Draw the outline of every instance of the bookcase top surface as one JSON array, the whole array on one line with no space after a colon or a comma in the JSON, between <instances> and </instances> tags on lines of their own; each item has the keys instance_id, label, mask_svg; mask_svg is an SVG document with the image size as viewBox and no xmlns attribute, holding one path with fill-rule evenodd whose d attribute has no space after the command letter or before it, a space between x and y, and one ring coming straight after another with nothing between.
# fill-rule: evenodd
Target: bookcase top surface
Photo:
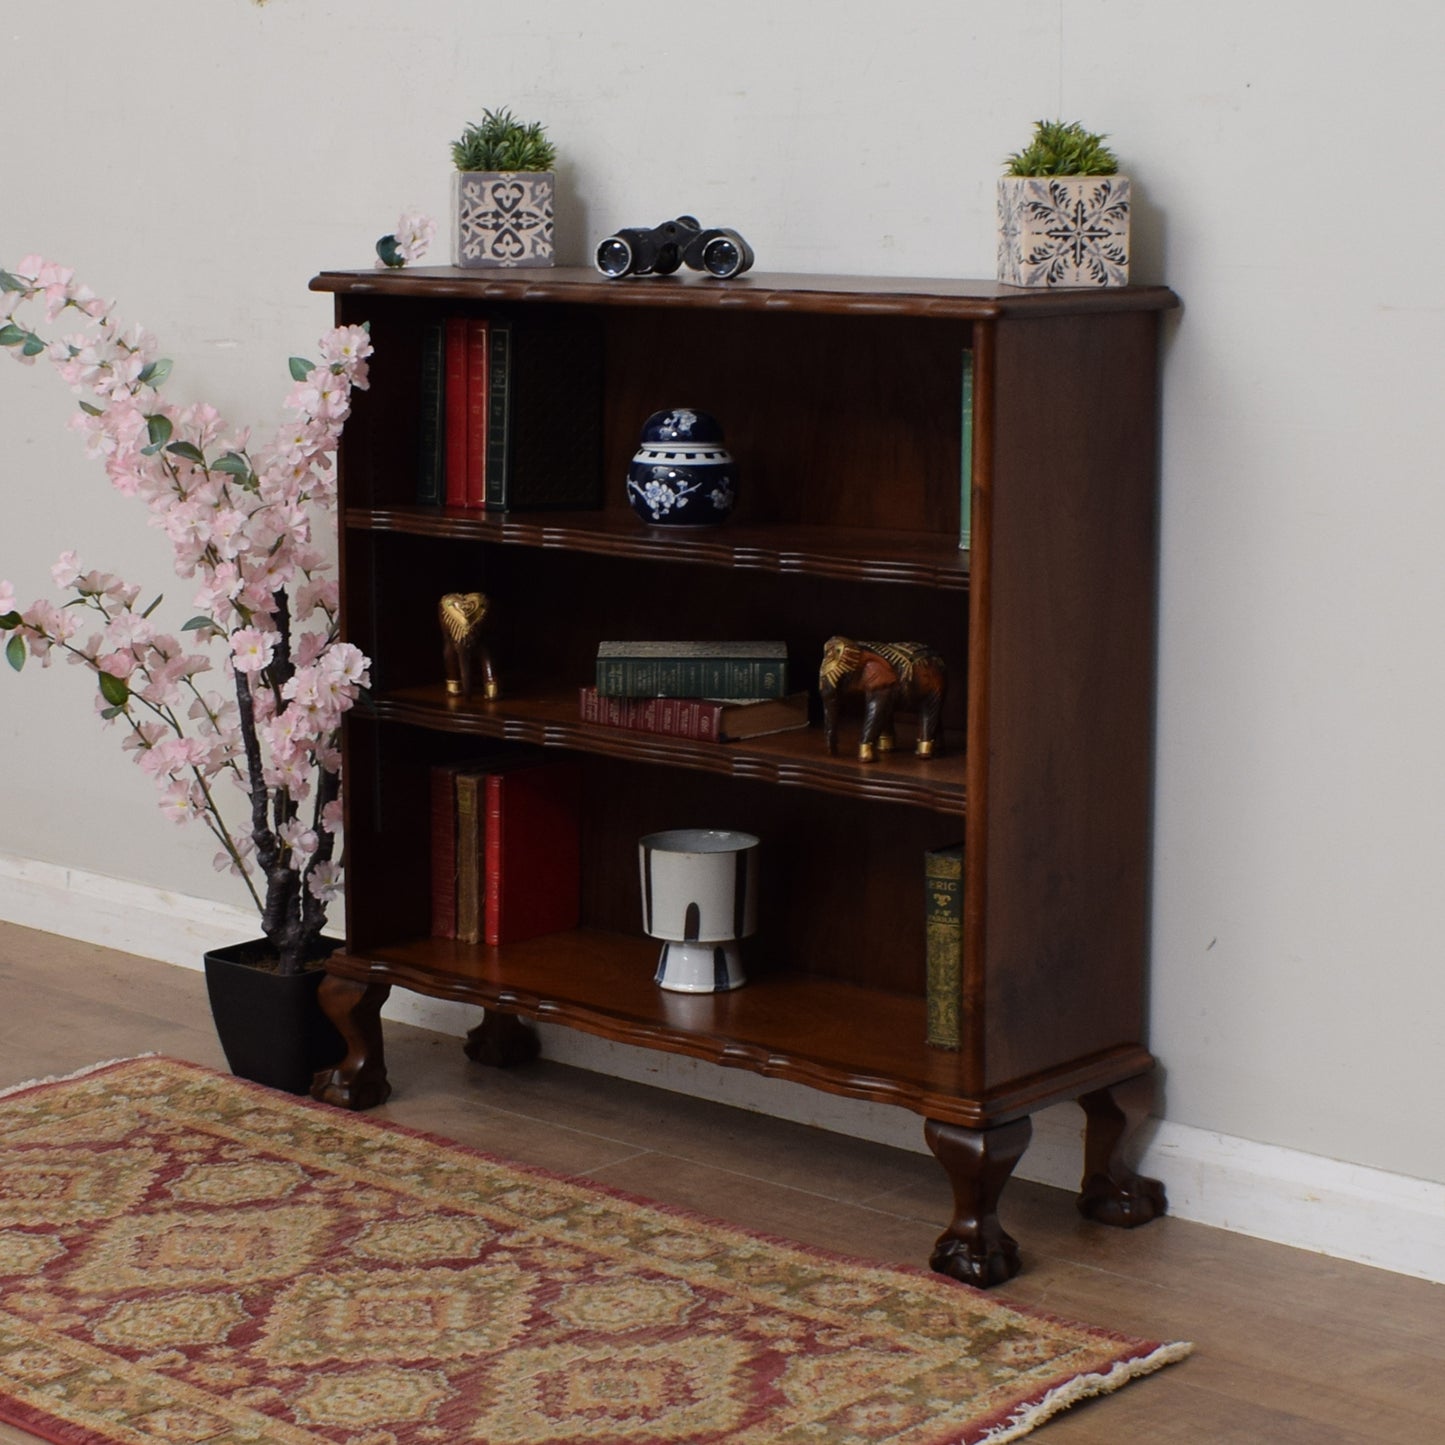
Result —
<instances>
[{"instance_id":1,"label":"bookcase top surface","mask_svg":"<svg viewBox=\"0 0 1445 1445\"><path fill-rule=\"evenodd\" d=\"M1180 303L1166 286L1028 289L985 280L752 273L726 281L690 272L609 280L589 268L520 268L512 270L481 270L450 267L323 271L309 282L311 290L350 295L383 295L474 301L517 301L676 308L916 315L978 320L1102 311L1170 310Z\"/></svg>"}]
</instances>

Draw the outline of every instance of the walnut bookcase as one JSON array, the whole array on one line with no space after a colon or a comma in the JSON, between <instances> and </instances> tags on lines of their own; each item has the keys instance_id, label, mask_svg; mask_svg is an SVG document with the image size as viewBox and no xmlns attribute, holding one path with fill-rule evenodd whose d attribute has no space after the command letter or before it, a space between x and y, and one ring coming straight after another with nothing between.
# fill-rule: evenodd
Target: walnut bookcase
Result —
<instances>
[{"instance_id":1,"label":"walnut bookcase","mask_svg":"<svg viewBox=\"0 0 1445 1445\"><path fill-rule=\"evenodd\" d=\"M370 323L376 353L341 449L343 626L373 661L373 696L346 724L348 940L330 961L322 1000L348 1042L348 1057L316 1079L316 1096L361 1109L388 1095L378 1010L393 985L485 1007L466 1052L499 1065L535 1055L537 1019L917 1111L955 1192L956 1210L932 1257L935 1268L987 1285L1018 1269L1018 1248L998 1223L998 1201L1039 1107L1078 1099L1087 1120L1081 1210L1110 1224L1140 1224L1164 1209L1162 1189L1127 1166L1126 1138L1148 1112L1153 1061L1143 1039L1155 643L1158 327L1175 298L1166 288L1029 292L987 283L752 275L727 283L691 275L610 282L582 269L471 274L442 268L322 273L311 287L334 295L338 323ZM951 666L940 756L920 761L906 746L870 765L857 762L845 727L838 756L827 755L819 727L720 746L580 723L576 689L590 679L602 637L786 638L795 687L814 683L823 640L831 634L931 642ZM588 317L604 337L601 511L467 513L416 505L420 352L427 323L457 312L526 322L546 309ZM566 751L584 762L582 928L497 950L429 936L428 768L519 743ZM652 984L656 946L641 934L636 839L680 825L741 829L763 838L761 915L743 990L714 996L666 995ZM627 507L622 482L644 418L679 404L715 413L740 466L738 512L721 528L671 534L643 526ZM963 1046L955 1053L926 1046L923 853L965 840ZM493 600L501 699L449 702L442 687L435 605L441 592L481 589ZM959 551L964 352L973 355L971 551ZM567 409L577 378L553 377L555 406Z\"/></svg>"}]
</instances>

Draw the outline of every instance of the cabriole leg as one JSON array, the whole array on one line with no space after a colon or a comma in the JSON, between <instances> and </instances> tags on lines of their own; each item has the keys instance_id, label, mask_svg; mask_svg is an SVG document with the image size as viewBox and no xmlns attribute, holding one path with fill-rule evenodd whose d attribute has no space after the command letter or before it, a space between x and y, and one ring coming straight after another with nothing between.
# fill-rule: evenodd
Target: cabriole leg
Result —
<instances>
[{"instance_id":1,"label":"cabriole leg","mask_svg":"<svg viewBox=\"0 0 1445 1445\"><path fill-rule=\"evenodd\" d=\"M925 1139L946 1172L953 1190L955 1206L954 1218L936 1244L929 1263L933 1269L983 1289L1006 1280L1020 1271L1018 1243L1002 1229L997 1212L1001 1194L1032 1135L1028 1116L990 1129L974 1130L929 1119L925 1125Z\"/></svg>"},{"instance_id":2,"label":"cabriole leg","mask_svg":"<svg viewBox=\"0 0 1445 1445\"><path fill-rule=\"evenodd\" d=\"M380 1010L391 990L388 984L364 984L330 974L322 983L317 994L321 1007L343 1037L349 1051L339 1064L315 1075L310 1092L315 1099L355 1111L384 1104L391 1091L386 1074Z\"/></svg>"},{"instance_id":3,"label":"cabriole leg","mask_svg":"<svg viewBox=\"0 0 1445 1445\"><path fill-rule=\"evenodd\" d=\"M1136 1174L1127 1162L1126 1153L1130 1138L1149 1115L1154 1093L1152 1075L1145 1074L1083 1096L1078 1101L1086 1114L1085 1165L1077 1207L1083 1216L1113 1227L1132 1228L1146 1223L1167 1212L1167 1200L1162 1182Z\"/></svg>"}]
</instances>

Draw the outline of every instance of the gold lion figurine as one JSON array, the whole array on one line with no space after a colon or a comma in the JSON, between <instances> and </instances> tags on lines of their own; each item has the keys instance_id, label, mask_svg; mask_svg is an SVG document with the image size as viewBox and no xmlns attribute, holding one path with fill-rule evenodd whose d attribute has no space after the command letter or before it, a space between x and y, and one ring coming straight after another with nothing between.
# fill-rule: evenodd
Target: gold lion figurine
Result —
<instances>
[{"instance_id":1,"label":"gold lion figurine","mask_svg":"<svg viewBox=\"0 0 1445 1445\"><path fill-rule=\"evenodd\" d=\"M483 637L484 625L490 609L489 601L483 593L447 593L439 601L439 617L443 639L443 660L447 694L470 700L479 673L484 699L493 700L500 696L500 688L491 655Z\"/></svg>"},{"instance_id":2,"label":"gold lion figurine","mask_svg":"<svg viewBox=\"0 0 1445 1445\"><path fill-rule=\"evenodd\" d=\"M819 678L824 720L824 736L829 753L837 752L837 713L840 700L855 696L863 698L864 718L858 750L859 761L872 762L876 751L887 752L894 747L893 716L897 707L918 712L917 757L926 758L933 754L947 681L947 670L942 658L927 645L914 642L884 643L859 641L836 635L825 643Z\"/></svg>"}]
</instances>

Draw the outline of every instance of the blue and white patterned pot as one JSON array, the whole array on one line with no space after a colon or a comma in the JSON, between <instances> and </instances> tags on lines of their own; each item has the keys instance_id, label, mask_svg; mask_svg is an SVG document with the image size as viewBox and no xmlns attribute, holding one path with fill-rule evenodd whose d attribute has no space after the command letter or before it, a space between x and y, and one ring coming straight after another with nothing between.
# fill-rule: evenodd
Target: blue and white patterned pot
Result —
<instances>
[{"instance_id":1,"label":"blue and white patterned pot","mask_svg":"<svg viewBox=\"0 0 1445 1445\"><path fill-rule=\"evenodd\" d=\"M652 414L643 427L641 441L627 472L627 493L631 507L646 524L660 526L705 526L720 523L733 511L736 495L736 470L730 453L723 445L723 433L717 421L707 413L684 407Z\"/></svg>"}]
</instances>

